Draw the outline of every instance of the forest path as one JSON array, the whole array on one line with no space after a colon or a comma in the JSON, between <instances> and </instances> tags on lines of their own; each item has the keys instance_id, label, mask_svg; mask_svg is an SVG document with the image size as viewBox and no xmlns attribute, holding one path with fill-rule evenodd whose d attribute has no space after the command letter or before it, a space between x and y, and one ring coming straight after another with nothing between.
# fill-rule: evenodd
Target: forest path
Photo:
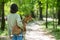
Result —
<instances>
[{"instance_id":1,"label":"forest path","mask_svg":"<svg viewBox=\"0 0 60 40\"><path fill-rule=\"evenodd\" d=\"M40 22L36 22L28 23L26 27L27 29L25 36L25 39L28 40L57 40L53 37L55 36L52 36L52 35L48 33L49 32L42 27L44 26L39 25L42 24L42 21L38 21ZM0 39L1 40L9 40L9 37L5 36L1 36ZM40 24L38 24L38 23L39 23ZM11 39L10 38L10 40L11 40Z\"/></svg>"}]
</instances>

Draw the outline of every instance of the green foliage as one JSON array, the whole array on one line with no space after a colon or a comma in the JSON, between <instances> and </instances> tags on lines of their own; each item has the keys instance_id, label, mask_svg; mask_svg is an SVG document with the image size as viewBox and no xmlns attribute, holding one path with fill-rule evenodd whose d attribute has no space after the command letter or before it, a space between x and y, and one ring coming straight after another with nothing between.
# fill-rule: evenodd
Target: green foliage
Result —
<instances>
[{"instance_id":1,"label":"green foliage","mask_svg":"<svg viewBox=\"0 0 60 40\"><path fill-rule=\"evenodd\" d=\"M54 36L56 39L56 40L60 40L60 26L57 27L57 29L53 29L51 25L47 30L48 30L50 34Z\"/></svg>"},{"instance_id":2,"label":"green foliage","mask_svg":"<svg viewBox=\"0 0 60 40\"><path fill-rule=\"evenodd\" d=\"M4 0L5 4L6 3L10 1L12 0Z\"/></svg>"},{"instance_id":3,"label":"green foliage","mask_svg":"<svg viewBox=\"0 0 60 40\"><path fill-rule=\"evenodd\" d=\"M1 31L0 29L0 36L7 36L8 35L8 31L7 30Z\"/></svg>"},{"instance_id":4,"label":"green foliage","mask_svg":"<svg viewBox=\"0 0 60 40\"><path fill-rule=\"evenodd\" d=\"M10 1L4 4L6 5L4 7L5 15L8 15L10 12L10 8L11 2Z\"/></svg>"},{"instance_id":5,"label":"green foliage","mask_svg":"<svg viewBox=\"0 0 60 40\"><path fill-rule=\"evenodd\" d=\"M6 3L12 0L0 0L0 3L4 2L5 3Z\"/></svg>"},{"instance_id":6,"label":"green foliage","mask_svg":"<svg viewBox=\"0 0 60 40\"><path fill-rule=\"evenodd\" d=\"M19 1L15 0L10 0L12 1L8 0L4 0L7 2L4 4L8 4L6 5L5 6L5 15L8 15L10 8L9 10L10 6L12 3L16 3L18 5L19 9L18 14L25 15L26 14L30 14L32 10L33 11L35 12L35 10L37 15L37 12L39 9L38 1L41 1L42 5L41 3L43 9L42 12L43 10L43 15L46 15L46 8L47 0L17 0ZM53 15L53 10L51 9L55 8L54 11L56 14L56 9L57 5L56 7L57 3L56 0L48 0L48 15ZM6 9L7 7L8 9ZM10 3L9 4L9 2L10 2Z\"/></svg>"}]
</instances>

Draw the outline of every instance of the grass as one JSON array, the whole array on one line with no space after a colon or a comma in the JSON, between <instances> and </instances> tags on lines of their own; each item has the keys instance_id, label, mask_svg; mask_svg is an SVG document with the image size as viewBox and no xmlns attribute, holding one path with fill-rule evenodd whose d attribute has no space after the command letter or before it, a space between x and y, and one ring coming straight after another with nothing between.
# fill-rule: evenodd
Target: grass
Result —
<instances>
[{"instance_id":1,"label":"grass","mask_svg":"<svg viewBox=\"0 0 60 40\"><path fill-rule=\"evenodd\" d=\"M7 36L8 35L8 31L5 29L4 31L0 30L0 36Z\"/></svg>"},{"instance_id":2,"label":"grass","mask_svg":"<svg viewBox=\"0 0 60 40\"><path fill-rule=\"evenodd\" d=\"M53 26L53 21L48 21L50 22L47 22L48 27L47 30L45 26L44 29L48 31L50 31L48 32L56 38L56 40L60 40L60 25L58 26L56 21L55 21ZM45 25L46 27L46 23L43 23L42 27L43 26ZM56 25L57 25L57 26L56 27ZM54 27L56 28L53 28Z\"/></svg>"},{"instance_id":3,"label":"grass","mask_svg":"<svg viewBox=\"0 0 60 40\"><path fill-rule=\"evenodd\" d=\"M4 31L0 33L0 36L7 36L8 35L7 31Z\"/></svg>"},{"instance_id":4,"label":"grass","mask_svg":"<svg viewBox=\"0 0 60 40\"><path fill-rule=\"evenodd\" d=\"M7 23L7 21L5 27L4 31L0 30L0 36L7 36L8 34L7 26L8 28Z\"/></svg>"},{"instance_id":5,"label":"grass","mask_svg":"<svg viewBox=\"0 0 60 40\"><path fill-rule=\"evenodd\" d=\"M52 31L52 35L55 36L56 40L59 40L60 38L60 29L56 29L58 30Z\"/></svg>"},{"instance_id":6,"label":"grass","mask_svg":"<svg viewBox=\"0 0 60 40\"><path fill-rule=\"evenodd\" d=\"M56 40L60 40L60 26L57 26L57 29L54 29L52 25L49 26L48 24L48 28L45 30L48 30L50 34L54 36L56 39Z\"/></svg>"}]
</instances>

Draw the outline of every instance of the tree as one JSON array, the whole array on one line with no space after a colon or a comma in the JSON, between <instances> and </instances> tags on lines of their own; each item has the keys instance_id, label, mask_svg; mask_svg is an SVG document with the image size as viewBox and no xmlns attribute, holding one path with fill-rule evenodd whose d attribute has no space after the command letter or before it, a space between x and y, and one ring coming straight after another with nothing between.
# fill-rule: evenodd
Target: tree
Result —
<instances>
[{"instance_id":1,"label":"tree","mask_svg":"<svg viewBox=\"0 0 60 40\"><path fill-rule=\"evenodd\" d=\"M31 11L31 15L34 19L35 18L34 11Z\"/></svg>"},{"instance_id":2,"label":"tree","mask_svg":"<svg viewBox=\"0 0 60 40\"><path fill-rule=\"evenodd\" d=\"M57 4L58 12L58 25L60 25L60 0L57 0Z\"/></svg>"},{"instance_id":3,"label":"tree","mask_svg":"<svg viewBox=\"0 0 60 40\"><path fill-rule=\"evenodd\" d=\"M2 12L2 21L1 26L1 30L4 30L5 26L5 22L4 15L4 3L3 1L1 7L2 5L2 10L1 8Z\"/></svg>"},{"instance_id":4,"label":"tree","mask_svg":"<svg viewBox=\"0 0 60 40\"><path fill-rule=\"evenodd\" d=\"M2 17L1 24L1 30L4 31L5 25L4 13L4 4L9 1L11 0L0 0L0 6L1 4L0 9L1 13L0 11Z\"/></svg>"},{"instance_id":5,"label":"tree","mask_svg":"<svg viewBox=\"0 0 60 40\"><path fill-rule=\"evenodd\" d=\"M34 12L33 8L34 10L34 2L36 1L31 0L32 9L31 10L31 14L34 19L35 17Z\"/></svg>"},{"instance_id":6,"label":"tree","mask_svg":"<svg viewBox=\"0 0 60 40\"><path fill-rule=\"evenodd\" d=\"M39 7L40 15L39 19L42 20L43 20L42 9L42 5L41 1L38 1L38 2Z\"/></svg>"},{"instance_id":7,"label":"tree","mask_svg":"<svg viewBox=\"0 0 60 40\"><path fill-rule=\"evenodd\" d=\"M46 28L48 28L47 24L49 23L47 23L48 11L48 0L46 2Z\"/></svg>"}]
</instances>

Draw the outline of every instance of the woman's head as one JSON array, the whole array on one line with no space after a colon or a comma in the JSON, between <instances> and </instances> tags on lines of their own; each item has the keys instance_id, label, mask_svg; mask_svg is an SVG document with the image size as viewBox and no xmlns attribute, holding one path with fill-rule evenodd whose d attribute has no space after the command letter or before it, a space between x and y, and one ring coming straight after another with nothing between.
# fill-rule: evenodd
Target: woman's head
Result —
<instances>
[{"instance_id":1,"label":"woman's head","mask_svg":"<svg viewBox=\"0 0 60 40\"><path fill-rule=\"evenodd\" d=\"M10 8L10 12L12 13L16 13L18 10L18 6L16 4L12 4Z\"/></svg>"}]
</instances>

